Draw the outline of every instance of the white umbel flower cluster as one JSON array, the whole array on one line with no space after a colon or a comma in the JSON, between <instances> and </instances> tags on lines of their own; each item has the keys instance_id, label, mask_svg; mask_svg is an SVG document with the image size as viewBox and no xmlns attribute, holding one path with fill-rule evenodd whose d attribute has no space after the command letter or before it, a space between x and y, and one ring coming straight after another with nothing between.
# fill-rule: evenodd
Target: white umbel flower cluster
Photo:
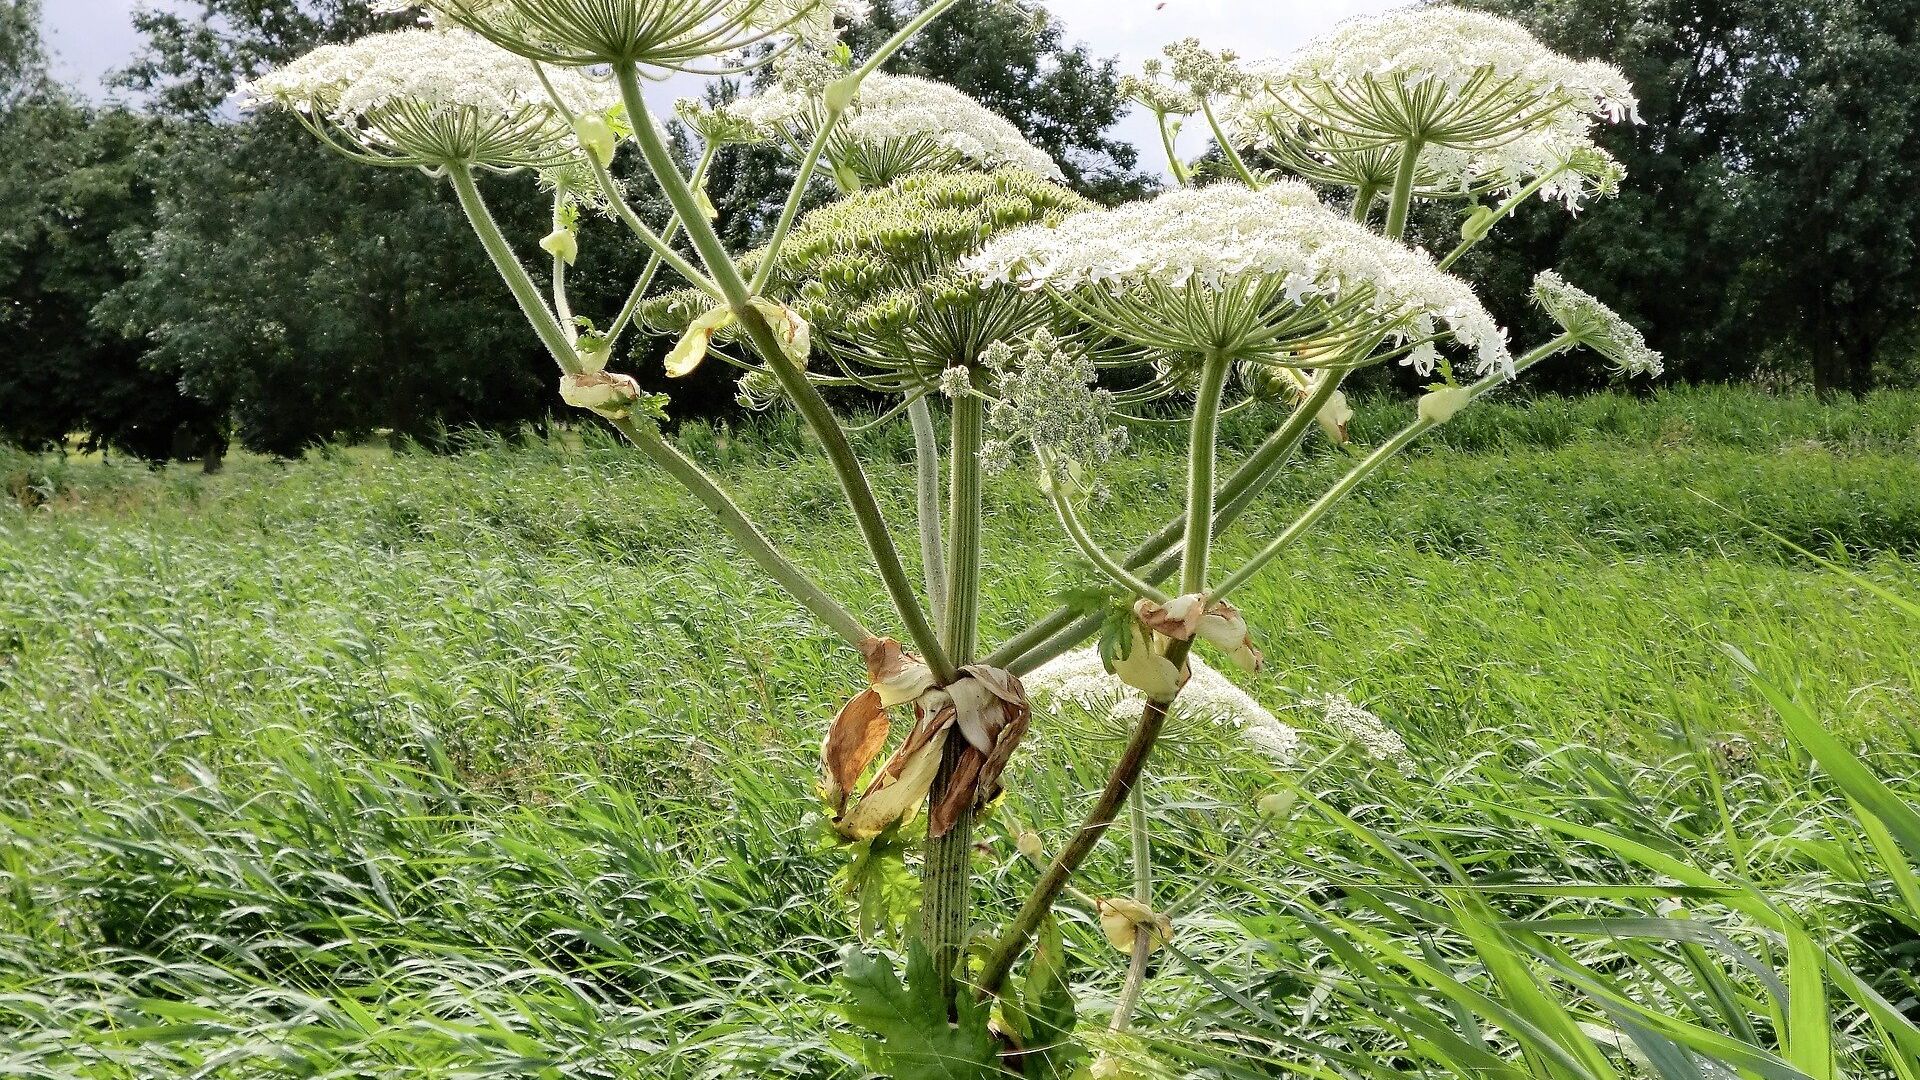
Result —
<instances>
[{"instance_id":1,"label":"white umbel flower cluster","mask_svg":"<svg viewBox=\"0 0 1920 1080\"><path fill-rule=\"evenodd\" d=\"M324 46L243 87L240 99L251 108L274 103L288 107L346 149L392 164L432 166L466 164L503 168L552 166L572 157L578 141L528 62L467 33L415 29L372 35L349 43ZM618 103L617 90L577 71L561 70L550 75L556 93L575 114L599 115Z\"/></svg>"},{"instance_id":2,"label":"white umbel flower cluster","mask_svg":"<svg viewBox=\"0 0 1920 1080\"><path fill-rule=\"evenodd\" d=\"M1648 347L1640 331L1590 294L1568 283L1551 269L1536 276L1532 289L1533 299L1570 337L1600 353L1621 373L1657 377L1665 370L1661 353Z\"/></svg>"},{"instance_id":3,"label":"white umbel flower cluster","mask_svg":"<svg viewBox=\"0 0 1920 1080\"><path fill-rule=\"evenodd\" d=\"M920 77L874 73L863 78L852 106L842 118L825 152L830 161L853 170L864 185L884 184L909 173L964 167L986 170L1013 167L1047 179L1062 179L1061 169L1046 152L1030 144L1012 123L952 86ZM806 148L826 114L820 97L800 89L781 87L728 103L727 112L769 141L784 144L796 151Z\"/></svg>"},{"instance_id":4,"label":"white umbel flower cluster","mask_svg":"<svg viewBox=\"0 0 1920 1080\"><path fill-rule=\"evenodd\" d=\"M1329 729L1358 747L1370 759L1395 765L1405 771L1411 771L1414 763L1403 738L1386 722L1370 711L1339 695L1328 695L1315 702L1322 710L1323 720Z\"/></svg>"},{"instance_id":5,"label":"white umbel flower cluster","mask_svg":"<svg viewBox=\"0 0 1920 1080\"><path fill-rule=\"evenodd\" d=\"M1418 341L1435 336L1438 323L1457 341L1475 351L1481 371L1511 366L1504 333L1466 284L1439 270L1430 257L1380 236L1324 207L1310 188L1295 182L1278 182L1256 191L1232 183L1177 190L1147 201L1076 215L1051 228L1026 228L998 236L964 265L984 279L1067 293L1082 288L1124 292L1147 283L1170 289L1198 288L1225 293L1245 292L1253 280L1277 285L1284 305L1360 300L1375 327L1401 341ZM1415 348L1414 362L1430 367L1431 345Z\"/></svg>"},{"instance_id":6,"label":"white umbel flower cluster","mask_svg":"<svg viewBox=\"0 0 1920 1080\"><path fill-rule=\"evenodd\" d=\"M1595 122L1637 119L1637 103L1623 73L1608 64L1575 60L1548 49L1516 22L1477 12L1435 6L1352 20L1286 59L1253 62L1245 67L1244 92L1229 92L1218 107L1221 124L1234 144L1274 152L1286 163L1316 179L1370 187L1391 176L1400 142L1421 138L1420 192L1429 196L1515 191L1544 176L1540 197L1577 209L1584 197L1612 192L1623 170L1591 140Z\"/></svg>"},{"instance_id":7,"label":"white umbel flower cluster","mask_svg":"<svg viewBox=\"0 0 1920 1080\"><path fill-rule=\"evenodd\" d=\"M1526 127L1549 123L1582 123L1597 116L1613 122L1637 118L1637 101L1624 74L1609 64L1572 59L1548 48L1516 21L1455 7L1422 7L1344 21L1331 33L1308 44L1291 57L1280 80L1303 92L1306 102L1339 101L1338 111L1363 117L1353 106L1368 89L1387 87L1431 96L1423 108L1445 115L1443 110L1477 105L1483 109L1512 108L1542 114Z\"/></svg>"}]
</instances>

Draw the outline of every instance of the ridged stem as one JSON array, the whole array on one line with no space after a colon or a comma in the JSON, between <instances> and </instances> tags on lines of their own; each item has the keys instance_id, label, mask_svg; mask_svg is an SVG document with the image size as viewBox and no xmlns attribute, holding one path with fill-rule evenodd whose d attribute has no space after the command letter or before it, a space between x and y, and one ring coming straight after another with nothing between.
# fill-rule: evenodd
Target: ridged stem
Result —
<instances>
[{"instance_id":1,"label":"ridged stem","mask_svg":"<svg viewBox=\"0 0 1920 1080\"><path fill-rule=\"evenodd\" d=\"M955 397L952 408L949 475L946 609L941 642L956 665L970 664L976 647L980 584L982 510L980 453L984 430L984 401L977 393ZM975 814L971 807L962 810L946 835L928 840L922 879L921 936L939 972L948 977L943 994L951 1004L954 992L951 977L966 946L970 919L972 837ZM945 799L952 775L967 744L958 730L949 733L941 767L928 794L934 805Z\"/></svg>"},{"instance_id":2,"label":"ridged stem","mask_svg":"<svg viewBox=\"0 0 1920 1080\"><path fill-rule=\"evenodd\" d=\"M927 399L923 396L910 401L907 410L915 443L917 512L924 580L932 619L937 623L944 623L946 606L944 541L941 521L942 513L940 448Z\"/></svg>"},{"instance_id":3,"label":"ridged stem","mask_svg":"<svg viewBox=\"0 0 1920 1080\"><path fill-rule=\"evenodd\" d=\"M1383 235L1396 240L1403 238L1407 222L1417 170L1419 157L1424 145L1422 139L1408 139L1401 147L1401 158L1393 189L1391 193L1388 212Z\"/></svg>"},{"instance_id":4,"label":"ridged stem","mask_svg":"<svg viewBox=\"0 0 1920 1080\"><path fill-rule=\"evenodd\" d=\"M1205 591L1213 522L1216 445L1219 412L1227 376L1231 369L1231 358L1215 353L1204 359L1191 425L1182 583L1182 593L1200 593Z\"/></svg>"}]
</instances>

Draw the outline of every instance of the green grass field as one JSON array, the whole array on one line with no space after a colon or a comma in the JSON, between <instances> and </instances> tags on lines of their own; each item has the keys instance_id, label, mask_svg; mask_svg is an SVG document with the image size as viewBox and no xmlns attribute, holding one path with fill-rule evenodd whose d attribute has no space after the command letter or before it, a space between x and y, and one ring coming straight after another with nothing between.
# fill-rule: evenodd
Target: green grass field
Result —
<instances>
[{"instance_id":1,"label":"green grass field","mask_svg":"<svg viewBox=\"0 0 1920 1080\"><path fill-rule=\"evenodd\" d=\"M694 503L633 455L595 434L551 443L477 441L454 457L342 451L291 464L243 460L221 475L0 457L0 746L8 776L0 832L0 1076L859 1076L858 1041L832 1018L837 949L851 936L834 854L811 827L814 748L828 716L862 681L860 663L747 566ZM1627 830L1724 883L1758 888L1909 1011L1920 961L1920 903L1889 903L1902 879L1727 650L1738 649L1909 798L1916 792L1920 622L1861 583L1920 601L1920 395L1891 393L1846 406L1701 391L1496 405L1467 412L1437 443L1394 464L1240 600L1270 661L1248 688L1308 734L1307 762L1339 747L1297 701L1339 691L1403 731L1419 764L1411 777L1342 754L1320 769L1279 769L1217 729L1184 730L1151 780L1158 875L1171 895L1205 882L1145 1000L1138 1067L1243 1075L1459 1072L1473 1056L1419 1027L1414 1002L1330 942L1363 942L1368 964L1425 941L1442 971L1520 1000L1488 960L1491 915L1446 893L1448 877L1511 886L1490 902L1512 922L1576 915L1670 922L1673 897L1629 888L1675 879L1525 818L1526 812ZM884 602L827 469L789 423L744 433L690 427L681 438L783 542L878 627ZM1762 976L1734 962L1722 990L1680 939L1587 936L1529 960L1584 1022L1616 1015L1575 967L1645 1004L1794 1058ZM1039 717L988 833L983 911L1002 916L1030 879L1005 837L1016 821L1057 832L1073 821L1116 743L1086 717ZM1082 576L1030 481L1009 475L989 489L987 637L1003 636ZM1122 548L1173 513L1179 449L1147 435L1114 475L1098 529ZM1229 566L1341 467L1319 446L1224 543ZM1124 966L1083 912L1066 919L1087 1026L1097 1028ZM1791 950L1711 890L1682 901L1770 972ZM906 434L885 427L862 437L885 504L905 515L913 503ZM1867 1027L1842 1023L1848 1000L1834 983L1833 1052L1849 1069L1894 1076ZM1258 836L1253 801L1276 788L1301 793L1295 819ZM1520 1075L1554 1075L1518 1035L1479 1040ZM1362 443L1390 429L1404 406L1364 407L1354 429ZM1124 888L1115 849L1089 864L1089 892ZM1843 573L1785 548L1756 524L1847 568ZM1259 420L1241 415L1224 434L1244 449ZM1573 882L1618 888L1582 899L1553 891Z\"/></svg>"}]
</instances>

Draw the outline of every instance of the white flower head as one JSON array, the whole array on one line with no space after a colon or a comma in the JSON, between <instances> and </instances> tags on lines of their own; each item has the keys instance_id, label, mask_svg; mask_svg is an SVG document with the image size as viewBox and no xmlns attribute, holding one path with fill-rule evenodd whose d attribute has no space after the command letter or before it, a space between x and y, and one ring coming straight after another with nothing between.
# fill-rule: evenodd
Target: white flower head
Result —
<instances>
[{"instance_id":1,"label":"white flower head","mask_svg":"<svg viewBox=\"0 0 1920 1080\"><path fill-rule=\"evenodd\" d=\"M1219 724L1238 730L1259 750L1278 759L1298 745L1298 735L1257 700L1198 657L1190 656L1186 662L1190 676L1174 702L1174 717L1184 723ZM1146 696L1106 670L1097 645L1088 645L1050 661L1021 680L1034 699L1073 704L1098 716L1123 722L1128 729L1138 717Z\"/></svg>"},{"instance_id":2,"label":"white flower head","mask_svg":"<svg viewBox=\"0 0 1920 1080\"><path fill-rule=\"evenodd\" d=\"M1315 702L1322 710L1323 719L1329 729L1360 748L1371 759L1392 764L1409 771L1414 764L1403 737L1377 715L1341 696L1328 695Z\"/></svg>"},{"instance_id":3,"label":"white flower head","mask_svg":"<svg viewBox=\"0 0 1920 1080\"><path fill-rule=\"evenodd\" d=\"M1391 185L1403 145L1416 138L1422 146L1414 190L1424 197L1437 198L1514 191L1544 177L1541 196L1574 208L1590 194L1610 194L1620 172L1591 141L1596 121L1637 120L1637 103L1623 73L1608 64L1575 60L1548 49L1512 20L1455 8L1423 7L1349 21L1290 57L1247 64L1247 90L1226 94L1218 109L1222 127L1236 144L1269 152L1291 169L1318 181L1375 190Z\"/></svg>"},{"instance_id":4,"label":"white flower head","mask_svg":"<svg viewBox=\"0 0 1920 1080\"><path fill-rule=\"evenodd\" d=\"M1046 179L1062 179L1060 168L1046 152L1028 142L1012 123L952 86L920 77L874 73L860 81L858 93L827 143L825 157L866 186L882 185L906 174L960 168L987 170L1013 167ZM805 150L828 114L823 96L803 89L779 87L730 103L730 112L764 138L799 154Z\"/></svg>"},{"instance_id":5,"label":"white flower head","mask_svg":"<svg viewBox=\"0 0 1920 1080\"><path fill-rule=\"evenodd\" d=\"M865 0L419 0L437 24L452 23L468 28L509 51L531 59L568 66L587 66L632 63L669 71L701 71L702 63L762 44L791 40L816 48L830 47L837 39L836 18L861 21L869 11Z\"/></svg>"},{"instance_id":6,"label":"white flower head","mask_svg":"<svg viewBox=\"0 0 1920 1080\"><path fill-rule=\"evenodd\" d=\"M324 46L243 87L242 100L252 108L274 103L287 107L332 144L355 157L380 164L424 166L471 165L498 168L553 168L573 159L579 142L527 61L504 52L472 34L414 29L372 35L350 43ZM608 85L571 70L551 73L554 89L571 112L595 116L617 105L617 93Z\"/></svg>"},{"instance_id":7,"label":"white flower head","mask_svg":"<svg viewBox=\"0 0 1920 1080\"><path fill-rule=\"evenodd\" d=\"M1623 73L1609 64L1576 60L1551 50L1514 20L1460 8L1423 6L1349 20L1295 53L1267 84L1280 90L1284 102L1308 120L1393 140L1412 137L1440 145L1474 148L1527 131L1556 125L1581 128L1597 117L1615 122L1637 118L1637 102Z\"/></svg>"},{"instance_id":8,"label":"white flower head","mask_svg":"<svg viewBox=\"0 0 1920 1080\"><path fill-rule=\"evenodd\" d=\"M1466 284L1438 269L1432 259L1332 212L1303 184L1282 181L1256 191L1233 184L1177 190L1148 201L1068 217L1053 228L1027 228L999 235L963 265L983 279L1049 290L1102 329L1143 347L1179 354L1215 354L1280 366L1335 367L1326 356L1340 356L1342 366L1358 366L1384 342L1428 365L1434 339L1446 336L1475 351L1480 371L1512 367L1503 332ZM1315 347L1311 362L1301 359L1305 342Z\"/></svg>"},{"instance_id":9,"label":"white flower head","mask_svg":"<svg viewBox=\"0 0 1920 1080\"><path fill-rule=\"evenodd\" d=\"M1641 332L1593 296L1569 284L1554 271L1548 270L1536 276L1532 290L1533 299L1570 337L1600 353L1621 373L1657 377L1664 371L1663 359L1660 353L1648 347Z\"/></svg>"}]
</instances>

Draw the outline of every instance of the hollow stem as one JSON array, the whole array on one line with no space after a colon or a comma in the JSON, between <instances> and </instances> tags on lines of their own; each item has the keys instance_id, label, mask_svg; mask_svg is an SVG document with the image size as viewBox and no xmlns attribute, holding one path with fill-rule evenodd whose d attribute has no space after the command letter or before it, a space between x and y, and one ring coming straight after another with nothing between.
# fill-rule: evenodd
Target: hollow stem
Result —
<instances>
[{"instance_id":1,"label":"hollow stem","mask_svg":"<svg viewBox=\"0 0 1920 1080\"><path fill-rule=\"evenodd\" d=\"M980 590L982 493L980 456L984 434L984 400L977 392L956 397L952 405L949 470L947 573L945 591L948 600L941 641L957 665L971 662L977 646L977 622Z\"/></svg>"},{"instance_id":2,"label":"hollow stem","mask_svg":"<svg viewBox=\"0 0 1920 1080\"><path fill-rule=\"evenodd\" d=\"M1390 199L1384 234L1393 239L1403 239L1408 217L1420 154L1424 145L1422 139L1414 138L1403 143L1401 149L1401 159Z\"/></svg>"},{"instance_id":3,"label":"hollow stem","mask_svg":"<svg viewBox=\"0 0 1920 1080\"><path fill-rule=\"evenodd\" d=\"M1207 357L1203 364L1191 427L1182 585L1182 593L1200 593L1205 592L1215 496L1214 485L1218 415L1231 360L1228 356L1216 353Z\"/></svg>"},{"instance_id":4,"label":"hollow stem","mask_svg":"<svg viewBox=\"0 0 1920 1080\"><path fill-rule=\"evenodd\" d=\"M1356 190L1354 204L1351 212L1352 218L1355 222L1363 225L1368 223L1370 217L1372 205L1377 195L1377 191L1372 185L1363 185Z\"/></svg>"},{"instance_id":5,"label":"hollow stem","mask_svg":"<svg viewBox=\"0 0 1920 1080\"><path fill-rule=\"evenodd\" d=\"M917 510L924 581L932 620L944 623L946 606L945 559L941 520L942 513L940 451L928 401L924 396L912 400L907 409L915 443Z\"/></svg>"},{"instance_id":6,"label":"hollow stem","mask_svg":"<svg viewBox=\"0 0 1920 1080\"><path fill-rule=\"evenodd\" d=\"M984 432L984 403L980 395L970 393L955 398L952 405L946 599L942 644L957 666L971 663L976 644L980 588L982 493L979 456ZM971 856L974 813L971 808L963 810L945 836L928 839L922 881L921 936L938 970L948 979L942 992L951 1006L955 989L950 978L966 946L971 895ZM932 804L944 799L967 743L957 732L948 736L941 767L928 794Z\"/></svg>"},{"instance_id":7,"label":"hollow stem","mask_svg":"<svg viewBox=\"0 0 1920 1080\"><path fill-rule=\"evenodd\" d=\"M1168 163L1169 169L1177 184L1184 187L1190 182L1189 172L1178 156L1173 133L1169 126L1168 117L1164 114L1157 114L1156 120L1163 150Z\"/></svg>"},{"instance_id":8,"label":"hollow stem","mask_svg":"<svg viewBox=\"0 0 1920 1080\"><path fill-rule=\"evenodd\" d=\"M575 349L502 234L469 170L452 166L446 173L462 208L484 249L535 332L563 372L573 375L582 369Z\"/></svg>"},{"instance_id":9,"label":"hollow stem","mask_svg":"<svg viewBox=\"0 0 1920 1080\"><path fill-rule=\"evenodd\" d=\"M1201 103L1202 112L1215 138L1217 147L1242 181L1250 188L1258 189L1261 185L1260 181L1245 163L1219 123L1209 100L1202 96Z\"/></svg>"}]
</instances>

